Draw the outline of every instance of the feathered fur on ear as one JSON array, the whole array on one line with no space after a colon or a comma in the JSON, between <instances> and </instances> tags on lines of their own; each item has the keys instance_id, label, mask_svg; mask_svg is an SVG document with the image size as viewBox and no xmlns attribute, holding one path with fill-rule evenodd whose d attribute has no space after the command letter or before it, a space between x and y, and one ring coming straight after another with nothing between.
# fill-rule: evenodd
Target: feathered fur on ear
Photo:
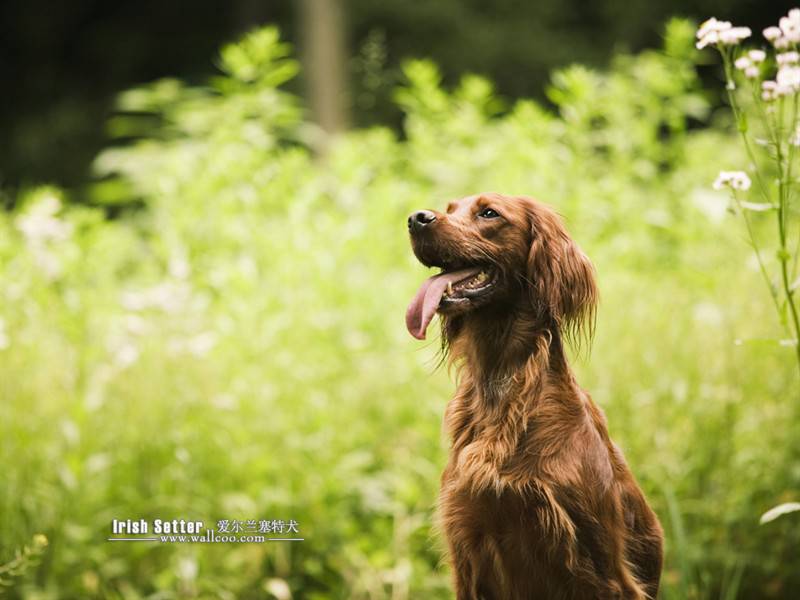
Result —
<instances>
[{"instance_id":1,"label":"feathered fur on ear","mask_svg":"<svg viewBox=\"0 0 800 600\"><path fill-rule=\"evenodd\" d=\"M590 343L594 333L596 308L598 296L594 267L588 258L569 236L559 216L547 207L537 205L531 215L531 245L528 257L527 276L531 286L531 301L541 316L550 317L555 321L560 331L579 348L582 342Z\"/></svg>"}]
</instances>

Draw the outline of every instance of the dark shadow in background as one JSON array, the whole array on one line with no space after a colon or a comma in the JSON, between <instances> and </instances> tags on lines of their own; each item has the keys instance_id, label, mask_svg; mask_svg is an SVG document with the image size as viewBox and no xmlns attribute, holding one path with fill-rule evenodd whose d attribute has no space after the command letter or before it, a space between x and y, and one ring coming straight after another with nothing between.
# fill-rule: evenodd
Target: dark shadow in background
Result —
<instances>
[{"instance_id":1,"label":"dark shadow in background","mask_svg":"<svg viewBox=\"0 0 800 600\"><path fill-rule=\"evenodd\" d=\"M175 76L199 84L214 71L213 61L219 46L258 25L271 22L280 26L284 38L294 43L303 39L312 10L300 11L300 2L255 0L146 0L110 2L106 0L5 0L0 3L0 132L0 187L11 188L44 181L75 188L87 180L90 161L105 142L104 127L116 92L163 76ZM700 20L711 15L752 26L760 40L760 28L776 22L794 3L751 0L605 0L597 3L574 0L539 0L532 2L505 0L342 0L344 36L347 55L348 99L346 122L356 125L384 123L397 127L401 117L390 101L391 91L399 80L399 63L406 57L429 57L439 63L448 83L469 71L487 75L507 99L525 96L540 98L551 69L574 61L601 67L613 52L659 46L664 21L675 14ZM292 84L296 93L305 90L302 77ZM327 0L305 0L309 5Z\"/></svg>"}]
</instances>

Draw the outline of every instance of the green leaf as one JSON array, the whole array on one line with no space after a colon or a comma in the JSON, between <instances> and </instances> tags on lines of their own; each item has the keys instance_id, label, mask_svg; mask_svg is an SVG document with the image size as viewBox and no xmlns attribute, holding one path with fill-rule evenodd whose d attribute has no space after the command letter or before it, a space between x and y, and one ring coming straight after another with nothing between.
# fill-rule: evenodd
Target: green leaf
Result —
<instances>
[{"instance_id":1,"label":"green leaf","mask_svg":"<svg viewBox=\"0 0 800 600\"><path fill-rule=\"evenodd\" d=\"M746 133L748 130L747 115L743 112L739 112L739 118L737 122L738 129L740 133Z\"/></svg>"},{"instance_id":2,"label":"green leaf","mask_svg":"<svg viewBox=\"0 0 800 600\"><path fill-rule=\"evenodd\" d=\"M742 201L740 204L742 208L753 211L759 212L763 212L777 209L777 205L770 203L754 203Z\"/></svg>"},{"instance_id":3,"label":"green leaf","mask_svg":"<svg viewBox=\"0 0 800 600\"><path fill-rule=\"evenodd\" d=\"M793 512L800 511L800 502L790 502L788 503L784 503L774 507L763 514L760 518L759 524L764 524L772 521L785 514Z\"/></svg>"}]
</instances>

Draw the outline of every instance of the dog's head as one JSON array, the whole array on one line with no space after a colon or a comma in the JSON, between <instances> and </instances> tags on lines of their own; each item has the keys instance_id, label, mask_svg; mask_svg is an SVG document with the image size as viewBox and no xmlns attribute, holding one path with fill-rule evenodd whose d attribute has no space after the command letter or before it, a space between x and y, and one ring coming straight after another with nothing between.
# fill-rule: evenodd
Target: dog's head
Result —
<instances>
[{"instance_id":1,"label":"dog's head","mask_svg":"<svg viewBox=\"0 0 800 600\"><path fill-rule=\"evenodd\" d=\"M444 213L427 210L413 212L407 220L414 254L425 266L441 268L441 273L425 281L410 304L406 316L409 332L418 339L424 339L428 325L436 312L446 318L477 312L489 307L507 308L511 314L523 311L544 323L552 323L567 335L591 334L597 295L593 266L587 257L570 238L557 214L545 205L526 197L512 197L494 193L484 193L450 202Z\"/></svg>"}]
</instances>

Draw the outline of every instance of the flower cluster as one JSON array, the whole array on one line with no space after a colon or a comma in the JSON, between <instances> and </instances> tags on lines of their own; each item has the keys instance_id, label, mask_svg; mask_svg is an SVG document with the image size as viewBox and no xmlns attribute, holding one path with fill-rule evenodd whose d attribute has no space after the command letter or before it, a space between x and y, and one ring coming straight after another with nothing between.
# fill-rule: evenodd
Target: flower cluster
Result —
<instances>
[{"instance_id":1,"label":"flower cluster","mask_svg":"<svg viewBox=\"0 0 800 600\"><path fill-rule=\"evenodd\" d=\"M779 20L779 26L772 26L763 30L764 38L771 43L776 52L775 59L778 69L774 80L762 81L761 96L764 101L771 101L800 92L800 53L797 48L800 44L800 8L795 8ZM696 34L697 39L696 48L701 49L711 45L715 46L724 54L726 62L731 59L730 54L724 51L724 46L734 46L751 35L751 30L746 27L734 27L729 21L720 21L713 17L701 24ZM752 49L733 60L733 66L744 74L747 79L757 80L761 74L761 68L766 58L766 51L759 49ZM729 78L728 85L729 90L735 89L735 83Z\"/></svg>"},{"instance_id":2,"label":"flower cluster","mask_svg":"<svg viewBox=\"0 0 800 600\"><path fill-rule=\"evenodd\" d=\"M775 49L785 49L800 42L800 9L796 8L789 11L788 15L781 18L779 22L779 26L772 26L763 30L763 34L766 39L771 42Z\"/></svg>"},{"instance_id":3,"label":"flower cluster","mask_svg":"<svg viewBox=\"0 0 800 600\"><path fill-rule=\"evenodd\" d=\"M775 100L783 96L787 96L800 91L800 66L790 63L786 63L781 65L777 73L775 80L766 80L762 82L762 100L769 101Z\"/></svg>"},{"instance_id":4,"label":"flower cluster","mask_svg":"<svg viewBox=\"0 0 800 600\"><path fill-rule=\"evenodd\" d=\"M736 207L740 209L759 268L769 289L774 303L797 351L798 367L800 363L800 303L795 303L794 295L797 285L788 283L795 279L800 252L796 247L793 252L787 245L787 223L785 217L795 206L793 187L797 185L797 178L792 176L792 167L800 150L800 122L797 105L800 98L800 8L795 8L779 20L779 25L763 29L763 35L772 48L750 49L737 47L740 41L750 35L750 29L733 27L729 22L722 22L712 18L703 23L697 31L697 49L712 45L722 56L729 102L750 163L758 182L757 191L764 201L756 203L745 201L746 192L751 189L751 180L744 171L721 171L712 186L717 190L726 189L732 196ZM754 234L751 220L753 212L774 212L779 224L779 248L776 254L782 287L774 286L771 265L765 259L762 245ZM762 128L753 139L756 145L766 147L765 153L778 173L766 178L750 140L747 120L749 108L755 112ZM735 76L738 70L749 82L746 91L755 95L755 104L740 104L741 94L737 94ZM764 74L766 64L772 69L774 64L774 78ZM775 62L766 59L769 53Z\"/></svg>"},{"instance_id":5,"label":"flower cluster","mask_svg":"<svg viewBox=\"0 0 800 600\"><path fill-rule=\"evenodd\" d=\"M721 171L713 184L713 188L717 190L727 187L734 190L741 190L745 191L749 189L751 185L751 180L745 172L741 171Z\"/></svg>"},{"instance_id":6,"label":"flower cluster","mask_svg":"<svg viewBox=\"0 0 800 600\"><path fill-rule=\"evenodd\" d=\"M47 194L17 218L16 226L30 243L41 244L50 241L64 241L72 235L72 225L60 219L58 215L62 207L61 201L57 196Z\"/></svg>"},{"instance_id":7,"label":"flower cluster","mask_svg":"<svg viewBox=\"0 0 800 600\"><path fill-rule=\"evenodd\" d=\"M703 23L696 34L698 41L696 44L697 49L702 49L710 45L734 45L751 36L751 30L746 27L733 27L731 23L727 21L719 21L713 17Z\"/></svg>"},{"instance_id":8,"label":"flower cluster","mask_svg":"<svg viewBox=\"0 0 800 600\"><path fill-rule=\"evenodd\" d=\"M794 8L785 16L780 19L779 26L772 26L763 30L764 38L771 43L775 50L785 50L775 55L778 71L774 80L767 80L762 83L762 100L771 101L800 91L800 55L795 49L800 40L800 9Z\"/></svg>"},{"instance_id":9,"label":"flower cluster","mask_svg":"<svg viewBox=\"0 0 800 600\"><path fill-rule=\"evenodd\" d=\"M753 79L758 77L760 73L759 65L766 59L766 53L762 50L755 49L749 51L747 54L740 57L736 60L734 64L737 69L742 70L747 78Z\"/></svg>"}]
</instances>

